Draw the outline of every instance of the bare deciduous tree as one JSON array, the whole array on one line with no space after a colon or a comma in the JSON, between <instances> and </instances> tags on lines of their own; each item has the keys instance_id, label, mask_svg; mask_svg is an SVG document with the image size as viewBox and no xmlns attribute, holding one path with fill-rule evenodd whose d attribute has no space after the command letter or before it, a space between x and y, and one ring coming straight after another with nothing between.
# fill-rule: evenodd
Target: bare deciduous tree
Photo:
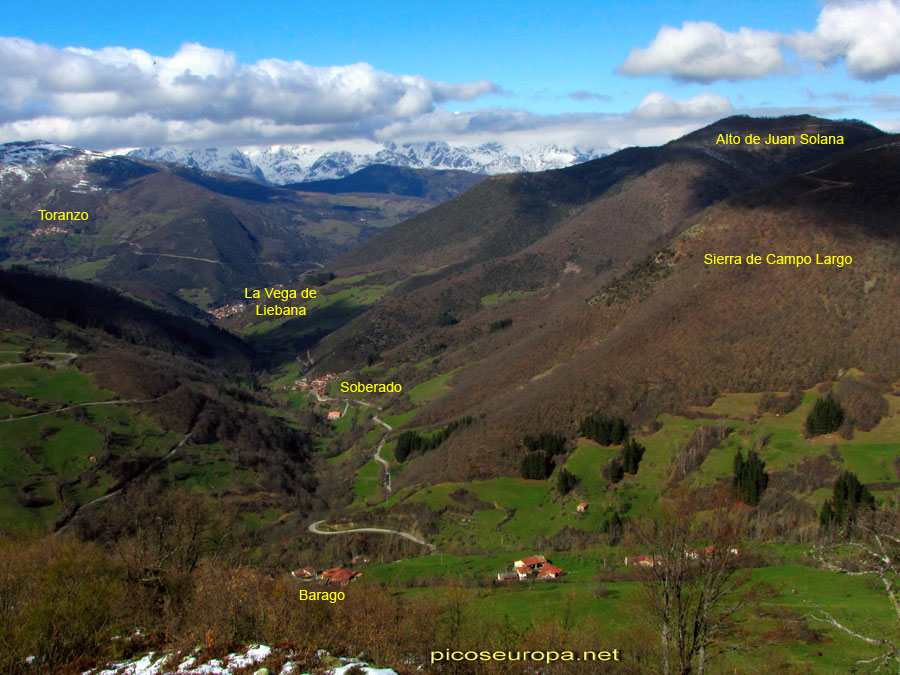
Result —
<instances>
[{"instance_id":1,"label":"bare deciduous tree","mask_svg":"<svg viewBox=\"0 0 900 675\"><path fill-rule=\"evenodd\" d=\"M639 561L647 607L661 643L663 673L702 674L710 660L727 648L727 639L738 623L737 613L759 594L760 587L751 583L749 570L741 568L743 554L740 548L746 521L743 510L739 505L729 506L723 498L721 506L701 513L689 496L682 496L673 504L665 506L657 517L645 521L636 528L636 537L643 559Z\"/></svg>"},{"instance_id":2,"label":"bare deciduous tree","mask_svg":"<svg viewBox=\"0 0 900 675\"><path fill-rule=\"evenodd\" d=\"M878 636L868 635L849 626L809 599L802 599L813 609L804 616L809 619L828 624L880 650L879 654L871 658L857 661L856 665L874 666L877 671L894 662L900 674L900 564L900 509L896 503L893 506L871 515L856 525L857 540L826 544L810 552L811 557L819 561L822 568L844 575L876 578L884 587L894 624L894 634Z\"/></svg>"}]
</instances>

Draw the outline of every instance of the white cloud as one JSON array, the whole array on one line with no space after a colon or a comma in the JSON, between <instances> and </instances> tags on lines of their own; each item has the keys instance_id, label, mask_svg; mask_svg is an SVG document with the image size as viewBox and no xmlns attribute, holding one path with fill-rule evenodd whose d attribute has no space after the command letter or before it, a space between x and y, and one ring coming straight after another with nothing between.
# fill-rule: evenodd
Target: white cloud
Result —
<instances>
[{"instance_id":1,"label":"white cloud","mask_svg":"<svg viewBox=\"0 0 900 675\"><path fill-rule=\"evenodd\" d=\"M658 120L680 118L718 118L729 115L734 111L729 99L710 93L703 94L684 100L678 100L668 95L658 92L650 92L634 109L631 114L639 118L650 120Z\"/></svg>"},{"instance_id":2,"label":"white cloud","mask_svg":"<svg viewBox=\"0 0 900 675\"><path fill-rule=\"evenodd\" d=\"M731 80L740 80L761 78L783 68L782 37L776 33L740 27L738 32L727 32L712 22L684 22L680 29L667 26L663 26L648 47L632 49L618 70L623 74L632 76L663 75L686 81L709 82L720 79Z\"/></svg>"},{"instance_id":3,"label":"white cloud","mask_svg":"<svg viewBox=\"0 0 900 675\"><path fill-rule=\"evenodd\" d=\"M550 115L540 115L521 110L501 108L490 108L453 114L442 109L416 118L395 123L378 131L378 139L431 140L438 138L461 144L474 145L494 140L512 144L555 144L559 146L585 148L607 153L631 145L659 145L733 113L732 103L726 98L710 93L681 100L654 91L644 98L632 111L625 113L577 113Z\"/></svg>"},{"instance_id":4,"label":"white cloud","mask_svg":"<svg viewBox=\"0 0 900 675\"><path fill-rule=\"evenodd\" d=\"M366 62L343 66L316 67L297 61L270 59L242 65L231 52L186 43L171 57L155 56L143 51L112 47L96 50L80 48L61 49L18 38L0 38L0 121L20 129L90 129L99 124L124 131L131 126L144 134L151 129L164 132L165 140L173 141L190 128L251 126L263 137L274 126L315 133L344 125L364 127L431 112L437 106L450 100L468 100L499 91L498 86L486 80L464 83L444 83L413 75L399 75L378 71Z\"/></svg>"},{"instance_id":5,"label":"white cloud","mask_svg":"<svg viewBox=\"0 0 900 675\"><path fill-rule=\"evenodd\" d=\"M900 3L890 0L875 0L870 2L838 3L827 4L821 11L816 28L811 32L800 32L787 39L787 44L803 58L828 65L844 59L849 76L864 80L879 80L893 74L900 73Z\"/></svg>"}]
</instances>

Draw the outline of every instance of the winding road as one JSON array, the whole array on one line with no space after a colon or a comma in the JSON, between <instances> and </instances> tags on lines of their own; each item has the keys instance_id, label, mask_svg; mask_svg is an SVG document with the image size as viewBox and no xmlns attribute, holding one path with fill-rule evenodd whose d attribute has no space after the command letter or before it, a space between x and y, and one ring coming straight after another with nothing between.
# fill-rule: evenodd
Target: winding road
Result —
<instances>
[{"instance_id":1,"label":"winding road","mask_svg":"<svg viewBox=\"0 0 900 675\"><path fill-rule=\"evenodd\" d=\"M336 535L356 533L374 533L389 534L402 537L413 542L427 547L433 552L437 550L435 546L411 534L400 531L387 529L366 527L364 528L356 528L338 531L322 531L317 528L325 520L319 520L309 525L308 530L312 533L320 535Z\"/></svg>"},{"instance_id":2,"label":"winding road","mask_svg":"<svg viewBox=\"0 0 900 675\"><path fill-rule=\"evenodd\" d=\"M401 537L413 542L427 547L433 552L437 551L437 547L409 533L390 529L366 527L335 531L321 531L318 526L326 521L320 520L309 525L308 529L311 533L325 536L358 533L369 533L388 534ZM374 459L384 468L384 484L387 495L391 494L391 480L390 465L380 454L387 439L386 433L381 439L374 453ZM347 403L344 410L345 415L350 402L363 406L380 410L379 406L363 401L352 399L335 398L319 395L313 388L312 392L319 402L334 401L343 401ZM379 418L377 414L373 414L373 421L385 428L388 433L394 428Z\"/></svg>"}]
</instances>

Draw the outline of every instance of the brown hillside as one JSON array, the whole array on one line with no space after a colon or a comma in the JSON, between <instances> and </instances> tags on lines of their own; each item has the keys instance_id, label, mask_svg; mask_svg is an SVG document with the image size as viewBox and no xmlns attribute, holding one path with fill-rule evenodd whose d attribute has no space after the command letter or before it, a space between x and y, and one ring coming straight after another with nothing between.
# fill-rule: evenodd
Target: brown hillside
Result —
<instances>
[{"instance_id":1,"label":"brown hillside","mask_svg":"<svg viewBox=\"0 0 900 675\"><path fill-rule=\"evenodd\" d=\"M716 392L785 389L835 377L838 369L852 367L894 378L900 376L900 343L891 316L900 285L896 263L900 242L896 219L900 149L889 139L871 140L855 150L843 148L814 164L741 192L700 211L686 186L710 177L704 160L671 162L622 183L557 226L555 231L516 256L468 266L420 287L400 292L322 342L318 355L340 360L378 350L390 366L441 354L439 372L453 371L452 392L433 404L417 422L442 422L467 414L485 414L485 423L456 433L447 444L410 468L403 481L461 478L514 472L520 456L515 444L523 434L546 430L573 433L575 419L599 406L610 406L637 421ZM748 253L852 255L850 266L705 265L704 254L743 255ZM482 294L525 289L534 293L517 301L482 307ZM501 317L514 319L510 328L492 333L486 326ZM441 327L433 319L448 311L459 323ZM726 172L717 185L740 185L737 175Z\"/></svg>"}]
</instances>

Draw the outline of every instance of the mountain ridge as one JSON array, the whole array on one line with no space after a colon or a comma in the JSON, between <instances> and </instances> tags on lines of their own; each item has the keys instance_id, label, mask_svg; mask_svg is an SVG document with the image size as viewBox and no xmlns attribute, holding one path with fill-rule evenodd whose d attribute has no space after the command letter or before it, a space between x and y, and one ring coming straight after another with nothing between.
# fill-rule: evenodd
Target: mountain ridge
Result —
<instances>
[{"instance_id":1,"label":"mountain ridge","mask_svg":"<svg viewBox=\"0 0 900 675\"><path fill-rule=\"evenodd\" d=\"M474 146L454 145L441 141L399 143L389 142L379 145L371 142L353 149L312 145L280 145L242 150L238 148L186 148L174 146L160 146L127 150L126 156L196 167L205 171L226 173L278 185L344 178L364 168L378 164L407 168L467 171L484 175L538 171L568 166L599 157L600 153L591 148L563 147L553 144L531 145L508 145L492 142Z\"/></svg>"}]
</instances>

